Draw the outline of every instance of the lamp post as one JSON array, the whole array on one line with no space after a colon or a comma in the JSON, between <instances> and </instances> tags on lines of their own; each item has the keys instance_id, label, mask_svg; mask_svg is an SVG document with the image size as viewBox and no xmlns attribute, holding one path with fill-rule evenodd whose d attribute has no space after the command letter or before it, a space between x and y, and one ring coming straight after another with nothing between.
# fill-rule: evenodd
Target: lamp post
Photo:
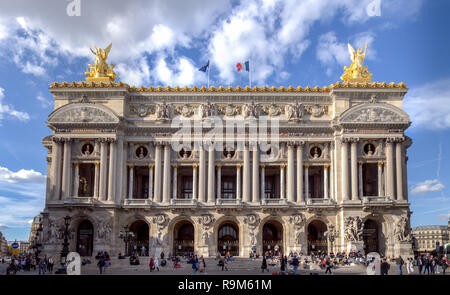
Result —
<instances>
[{"instance_id":1,"label":"lamp post","mask_svg":"<svg viewBox=\"0 0 450 295\"><path fill-rule=\"evenodd\" d=\"M69 247L68 249L69 243L68 239L69 237L69 228L71 217L69 216L65 216L64 219L64 224L63 239L64 239L63 243L63 247L60 253L60 262L61 264L60 268L54 273L61 274L67 274L66 267L66 259L69 252Z\"/></svg>"},{"instance_id":2,"label":"lamp post","mask_svg":"<svg viewBox=\"0 0 450 295\"><path fill-rule=\"evenodd\" d=\"M134 236L134 233L129 231L128 227L126 225L124 228L124 231L120 231L119 236L119 238L123 239L123 240L125 244L125 256L130 256L130 254L129 243Z\"/></svg>"}]
</instances>

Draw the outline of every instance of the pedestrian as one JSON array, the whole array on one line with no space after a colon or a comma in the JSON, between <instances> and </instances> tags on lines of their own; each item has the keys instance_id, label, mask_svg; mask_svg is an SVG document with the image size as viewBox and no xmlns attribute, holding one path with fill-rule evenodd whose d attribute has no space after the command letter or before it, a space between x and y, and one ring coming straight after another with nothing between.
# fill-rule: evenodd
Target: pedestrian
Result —
<instances>
[{"instance_id":1,"label":"pedestrian","mask_svg":"<svg viewBox=\"0 0 450 295\"><path fill-rule=\"evenodd\" d=\"M396 262L398 269L398 274L401 275L402 275L402 267L404 263L404 261L400 255L396 260Z\"/></svg>"},{"instance_id":2,"label":"pedestrian","mask_svg":"<svg viewBox=\"0 0 450 295\"><path fill-rule=\"evenodd\" d=\"M422 273L423 265L423 257L419 256L418 256L416 261L418 268L419 275L423 274Z\"/></svg>"},{"instance_id":3,"label":"pedestrian","mask_svg":"<svg viewBox=\"0 0 450 295\"><path fill-rule=\"evenodd\" d=\"M383 258L383 261L380 266L380 271L381 275L388 275L388 270L389 272L390 265L385 258L384 260Z\"/></svg>"},{"instance_id":4,"label":"pedestrian","mask_svg":"<svg viewBox=\"0 0 450 295\"><path fill-rule=\"evenodd\" d=\"M39 275L45 275L46 269L46 265L44 260L42 259L40 259L39 262Z\"/></svg>"},{"instance_id":5,"label":"pedestrian","mask_svg":"<svg viewBox=\"0 0 450 295\"><path fill-rule=\"evenodd\" d=\"M261 268L262 270L262 272L263 274L266 269L268 273L269 271L267 267L267 262L266 257L263 257Z\"/></svg>"},{"instance_id":6,"label":"pedestrian","mask_svg":"<svg viewBox=\"0 0 450 295\"><path fill-rule=\"evenodd\" d=\"M284 273L286 269L286 265L285 262L284 257L281 257L281 262L280 269L282 273Z\"/></svg>"},{"instance_id":7,"label":"pedestrian","mask_svg":"<svg viewBox=\"0 0 450 295\"><path fill-rule=\"evenodd\" d=\"M103 256L100 256L99 259L97 266L99 267L99 273L101 274L103 273L103 269L105 265L105 260Z\"/></svg>"},{"instance_id":8,"label":"pedestrian","mask_svg":"<svg viewBox=\"0 0 450 295\"><path fill-rule=\"evenodd\" d=\"M152 272L154 268L154 258L153 255L150 259L149 264L150 272Z\"/></svg>"},{"instance_id":9,"label":"pedestrian","mask_svg":"<svg viewBox=\"0 0 450 295\"><path fill-rule=\"evenodd\" d=\"M195 275L197 272L198 268L197 263L199 262L195 259L197 258L194 258L190 261L192 261L192 267L193 273L191 274Z\"/></svg>"},{"instance_id":10,"label":"pedestrian","mask_svg":"<svg viewBox=\"0 0 450 295\"><path fill-rule=\"evenodd\" d=\"M296 275L297 275L298 268L299 262L298 258L296 257L298 256L294 256L292 263L293 267L293 274Z\"/></svg>"},{"instance_id":11,"label":"pedestrian","mask_svg":"<svg viewBox=\"0 0 450 295\"><path fill-rule=\"evenodd\" d=\"M326 269L325 274L327 274L329 272L331 276L332 272L331 271L332 265L329 259L327 259L326 262Z\"/></svg>"},{"instance_id":12,"label":"pedestrian","mask_svg":"<svg viewBox=\"0 0 450 295\"><path fill-rule=\"evenodd\" d=\"M146 247L143 245L141 249L141 256L146 256Z\"/></svg>"},{"instance_id":13,"label":"pedestrian","mask_svg":"<svg viewBox=\"0 0 450 295\"><path fill-rule=\"evenodd\" d=\"M431 271L432 274L435 274L436 268L436 260L432 255L430 262L430 267L429 267Z\"/></svg>"},{"instance_id":14,"label":"pedestrian","mask_svg":"<svg viewBox=\"0 0 450 295\"><path fill-rule=\"evenodd\" d=\"M159 262L157 257L155 257L154 262L154 269L157 269L159 273L160 270L159 267Z\"/></svg>"},{"instance_id":15,"label":"pedestrian","mask_svg":"<svg viewBox=\"0 0 450 295\"><path fill-rule=\"evenodd\" d=\"M442 263L443 275L445 275L446 270L448 267L448 263L445 257L442 259Z\"/></svg>"},{"instance_id":16,"label":"pedestrian","mask_svg":"<svg viewBox=\"0 0 450 295\"><path fill-rule=\"evenodd\" d=\"M202 274L205 271L206 265L205 261L202 255L200 258L199 266L199 270Z\"/></svg>"}]
</instances>

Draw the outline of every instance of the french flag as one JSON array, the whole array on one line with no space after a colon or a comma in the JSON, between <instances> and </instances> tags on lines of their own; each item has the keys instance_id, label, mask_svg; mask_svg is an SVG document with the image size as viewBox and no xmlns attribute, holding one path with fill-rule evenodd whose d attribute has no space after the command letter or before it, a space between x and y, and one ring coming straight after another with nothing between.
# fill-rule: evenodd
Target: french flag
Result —
<instances>
[{"instance_id":1,"label":"french flag","mask_svg":"<svg viewBox=\"0 0 450 295\"><path fill-rule=\"evenodd\" d=\"M244 61L246 62L239 62L236 64L237 70L239 73L242 70L249 71L249 61Z\"/></svg>"}]
</instances>

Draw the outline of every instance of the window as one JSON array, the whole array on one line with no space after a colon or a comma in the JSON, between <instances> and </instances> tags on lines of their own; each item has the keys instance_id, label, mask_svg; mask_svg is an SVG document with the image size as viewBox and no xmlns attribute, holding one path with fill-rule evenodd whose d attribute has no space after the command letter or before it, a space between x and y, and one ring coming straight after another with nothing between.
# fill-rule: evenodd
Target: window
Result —
<instances>
[{"instance_id":1,"label":"window","mask_svg":"<svg viewBox=\"0 0 450 295\"><path fill-rule=\"evenodd\" d=\"M277 197L276 195L275 180L275 176L265 176L265 184L264 193L264 197L268 199L273 199Z\"/></svg>"},{"instance_id":2,"label":"window","mask_svg":"<svg viewBox=\"0 0 450 295\"><path fill-rule=\"evenodd\" d=\"M376 163L365 163L362 168L363 188L363 195L366 196L378 196L378 168Z\"/></svg>"},{"instance_id":3,"label":"window","mask_svg":"<svg viewBox=\"0 0 450 295\"><path fill-rule=\"evenodd\" d=\"M222 198L227 199L234 199L236 198L235 177L231 176L223 176L222 179Z\"/></svg>"},{"instance_id":4,"label":"window","mask_svg":"<svg viewBox=\"0 0 450 295\"><path fill-rule=\"evenodd\" d=\"M191 176L182 176L182 189L181 198L184 199L192 199L193 197L193 177Z\"/></svg>"}]
</instances>

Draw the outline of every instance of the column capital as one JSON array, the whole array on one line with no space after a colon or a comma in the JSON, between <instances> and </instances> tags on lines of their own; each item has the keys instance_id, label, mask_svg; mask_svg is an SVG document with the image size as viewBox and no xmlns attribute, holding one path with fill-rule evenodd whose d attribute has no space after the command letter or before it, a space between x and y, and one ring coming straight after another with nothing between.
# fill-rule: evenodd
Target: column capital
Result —
<instances>
[{"instance_id":1,"label":"column capital","mask_svg":"<svg viewBox=\"0 0 450 295\"><path fill-rule=\"evenodd\" d=\"M324 164L323 166L326 171L329 167L329 165L328 164Z\"/></svg>"},{"instance_id":2,"label":"column capital","mask_svg":"<svg viewBox=\"0 0 450 295\"><path fill-rule=\"evenodd\" d=\"M80 163L79 162L75 162L73 163L74 167L79 167Z\"/></svg>"},{"instance_id":3,"label":"column capital","mask_svg":"<svg viewBox=\"0 0 450 295\"><path fill-rule=\"evenodd\" d=\"M379 161L378 163L378 167L381 167L379 168L383 167L383 163L384 165L383 161Z\"/></svg>"},{"instance_id":4,"label":"column capital","mask_svg":"<svg viewBox=\"0 0 450 295\"><path fill-rule=\"evenodd\" d=\"M363 164L363 162L358 162L358 166L361 168Z\"/></svg>"},{"instance_id":5,"label":"column capital","mask_svg":"<svg viewBox=\"0 0 450 295\"><path fill-rule=\"evenodd\" d=\"M342 137L341 140L342 143L350 143L351 142L351 138L346 137Z\"/></svg>"},{"instance_id":6,"label":"column capital","mask_svg":"<svg viewBox=\"0 0 450 295\"><path fill-rule=\"evenodd\" d=\"M309 169L309 165L304 165L304 169L308 170Z\"/></svg>"},{"instance_id":7,"label":"column capital","mask_svg":"<svg viewBox=\"0 0 450 295\"><path fill-rule=\"evenodd\" d=\"M237 164L236 167L238 169L240 169L242 166L242 164Z\"/></svg>"},{"instance_id":8,"label":"column capital","mask_svg":"<svg viewBox=\"0 0 450 295\"><path fill-rule=\"evenodd\" d=\"M173 170L174 169L178 169L178 165L176 164L174 165L172 165Z\"/></svg>"},{"instance_id":9,"label":"column capital","mask_svg":"<svg viewBox=\"0 0 450 295\"><path fill-rule=\"evenodd\" d=\"M132 168L133 170L134 166L133 164L129 164L128 166L131 170Z\"/></svg>"},{"instance_id":10,"label":"column capital","mask_svg":"<svg viewBox=\"0 0 450 295\"><path fill-rule=\"evenodd\" d=\"M403 142L405 139L402 137L388 137L390 138L386 138L386 143L390 143Z\"/></svg>"},{"instance_id":11,"label":"column capital","mask_svg":"<svg viewBox=\"0 0 450 295\"><path fill-rule=\"evenodd\" d=\"M149 164L148 167L149 169L153 169L154 168L154 164Z\"/></svg>"},{"instance_id":12,"label":"column capital","mask_svg":"<svg viewBox=\"0 0 450 295\"><path fill-rule=\"evenodd\" d=\"M52 141L56 143L61 143L65 141L64 138L60 137L52 137Z\"/></svg>"},{"instance_id":13,"label":"column capital","mask_svg":"<svg viewBox=\"0 0 450 295\"><path fill-rule=\"evenodd\" d=\"M288 141L287 144L287 146L293 148L291 147L295 147L297 143L294 141Z\"/></svg>"},{"instance_id":14,"label":"column capital","mask_svg":"<svg viewBox=\"0 0 450 295\"><path fill-rule=\"evenodd\" d=\"M220 165L216 165L217 169L217 170L221 170L222 166Z\"/></svg>"},{"instance_id":15,"label":"column capital","mask_svg":"<svg viewBox=\"0 0 450 295\"><path fill-rule=\"evenodd\" d=\"M265 165L263 164L261 164L260 167L261 169L265 169Z\"/></svg>"},{"instance_id":16,"label":"column capital","mask_svg":"<svg viewBox=\"0 0 450 295\"><path fill-rule=\"evenodd\" d=\"M280 168L282 169L286 169L284 168L288 165L284 164L280 164Z\"/></svg>"},{"instance_id":17,"label":"column capital","mask_svg":"<svg viewBox=\"0 0 450 295\"><path fill-rule=\"evenodd\" d=\"M350 139L349 137L349 141L353 144L357 144L355 143L359 142L360 139L357 137L351 137Z\"/></svg>"},{"instance_id":18,"label":"column capital","mask_svg":"<svg viewBox=\"0 0 450 295\"><path fill-rule=\"evenodd\" d=\"M304 147L305 143L305 141L297 141L296 144L296 146L301 148Z\"/></svg>"},{"instance_id":19,"label":"column capital","mask_svg":"<svg viewBox=\"0 0 450 295\"><path fill-rule=\"evenodd\" d=\"M98 162L94 162L95 167L99 167L100 165L100 163Z\"/></svg>"},{"instance_id":20,"label":"column capital","mask_svg":"<svg viewBox=\"0 0 450 295\"><path fill-rule=\"evenodd\" d=\"M199 165L197 164L193 164L192 167L193 169L197 169Z\"/></svg>"}]
</instances>

